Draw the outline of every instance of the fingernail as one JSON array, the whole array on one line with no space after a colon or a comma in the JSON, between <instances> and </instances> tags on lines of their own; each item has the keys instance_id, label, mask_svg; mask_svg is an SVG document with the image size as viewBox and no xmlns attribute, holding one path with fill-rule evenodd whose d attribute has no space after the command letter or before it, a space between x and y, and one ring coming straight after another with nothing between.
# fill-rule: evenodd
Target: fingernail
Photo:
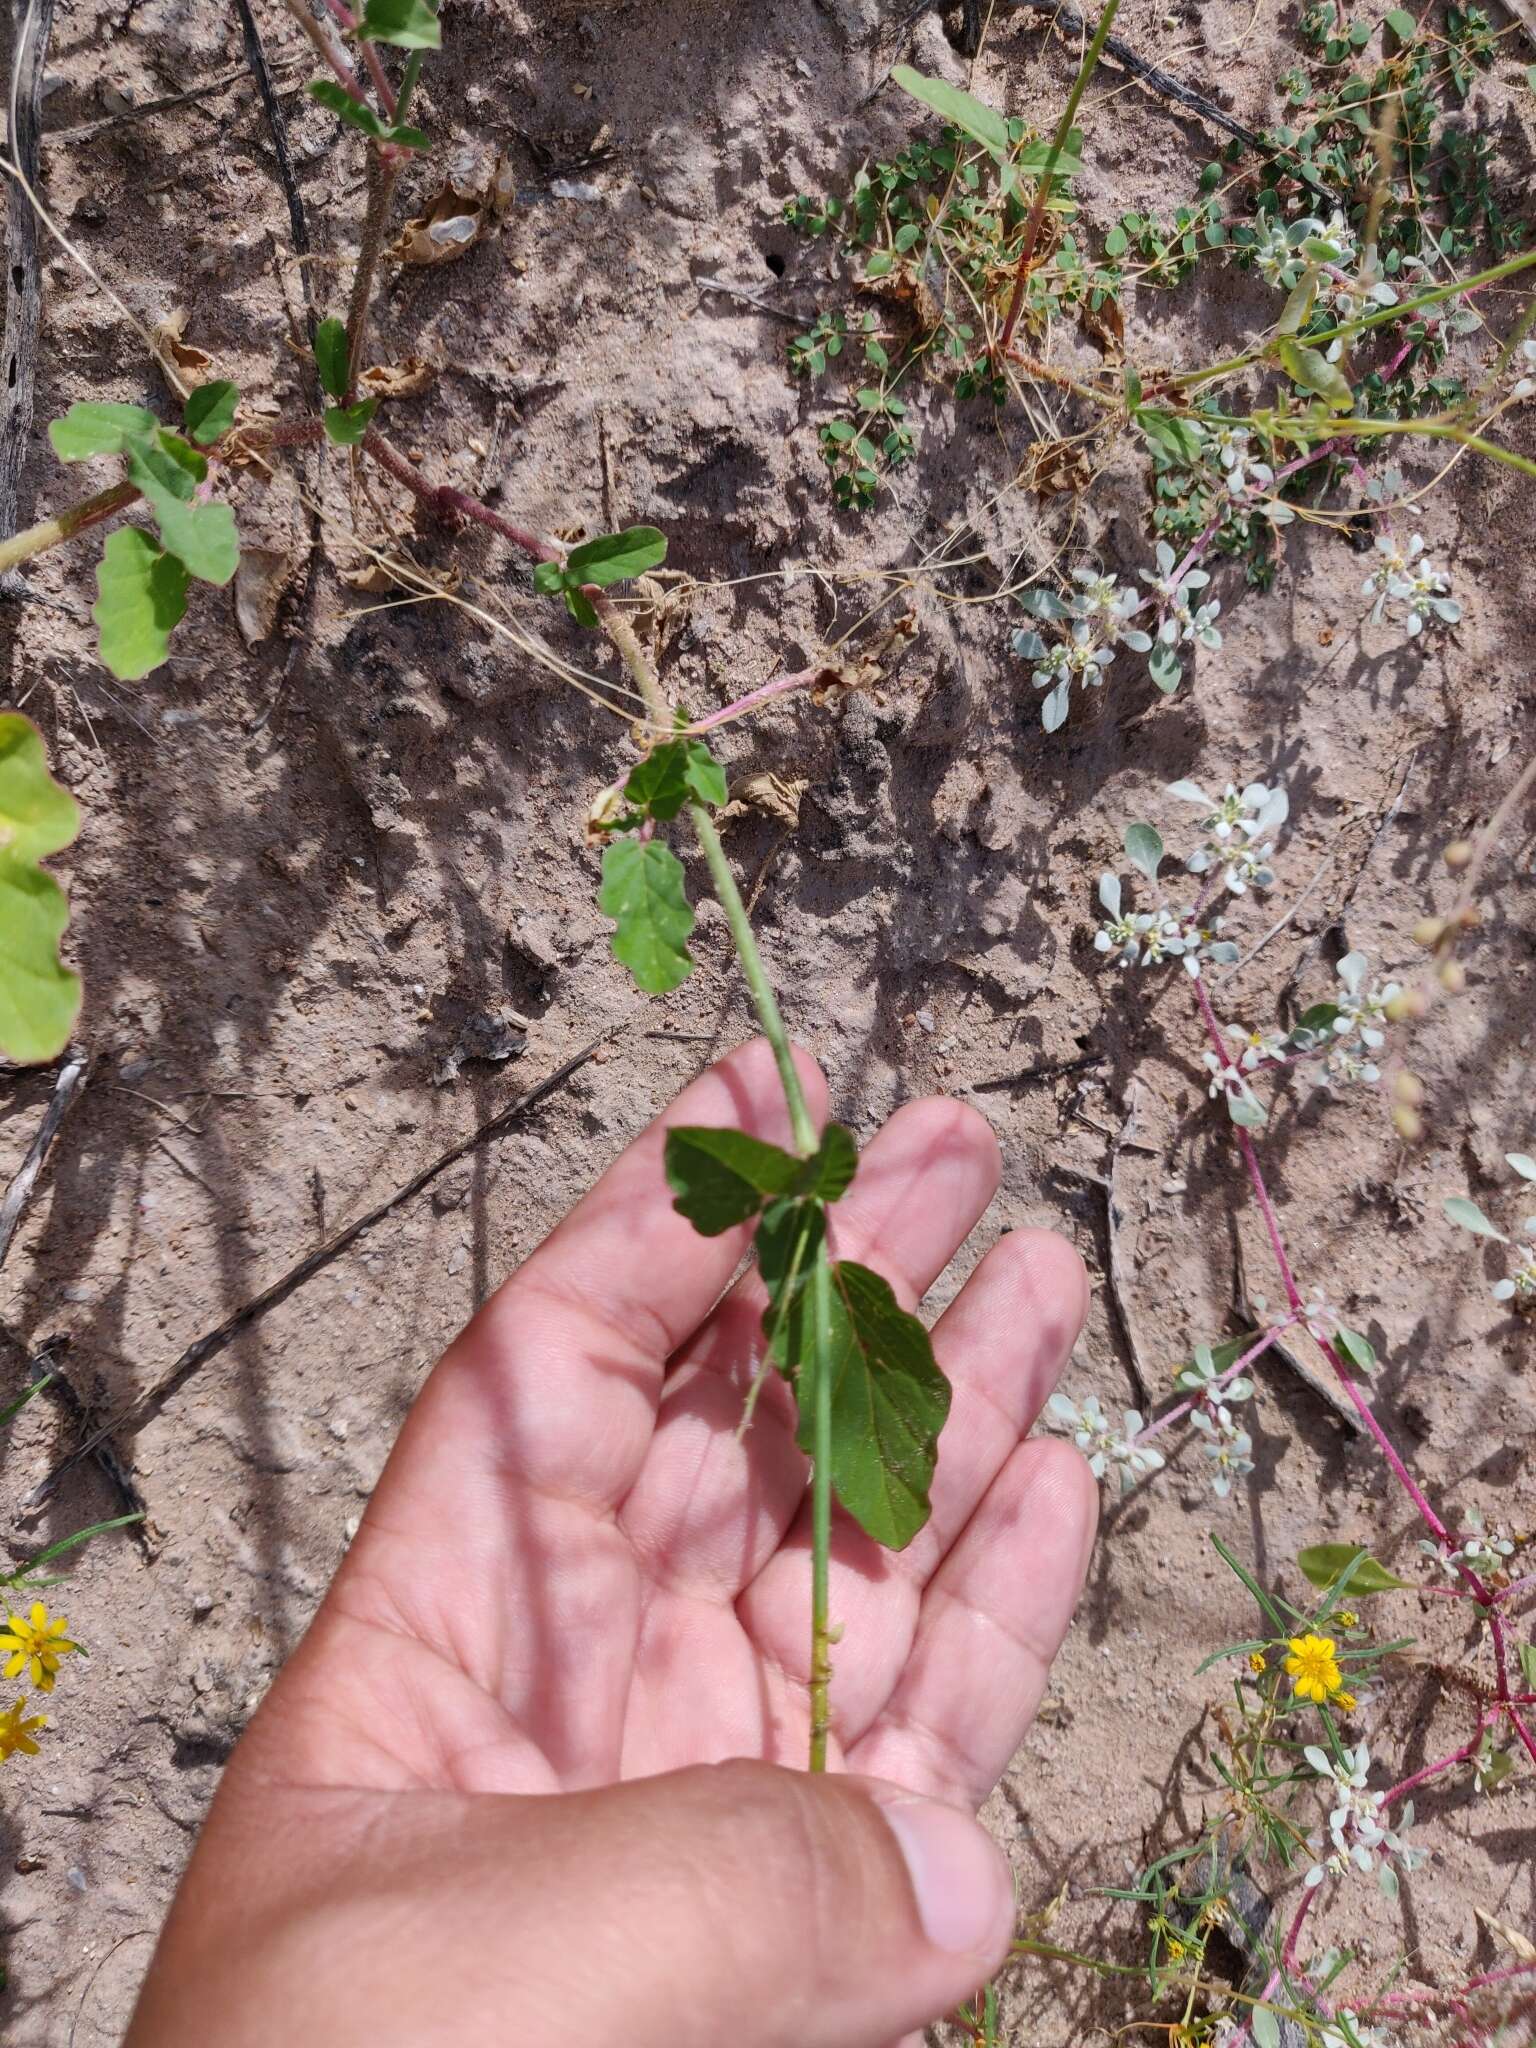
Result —
<instances>
[{"instance_id":1,"label":"fingernail","mask_svg":"<svg viewBox=\"0 0 1536 2048\"><path fill-rule=\"evenodd\" d=\"M924 1933L935 1947L952 1954L1000 1952L1012 1923L1014 1902L1011 1875L1005 1859L982 1827L966 1814L944 1804L914 1798L881 1802L881 1810L906 1863Z\"/></svg>"}]
</instances>

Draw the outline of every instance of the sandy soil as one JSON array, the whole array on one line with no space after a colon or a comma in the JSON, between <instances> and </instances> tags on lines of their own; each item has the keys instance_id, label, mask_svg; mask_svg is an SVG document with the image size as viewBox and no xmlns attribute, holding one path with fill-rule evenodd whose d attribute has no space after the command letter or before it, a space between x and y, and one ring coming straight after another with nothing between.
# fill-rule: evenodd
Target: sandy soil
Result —
<instances>
[{"instance_id":1,"label":"sandy soil","mask_svg":"<svg viewBox=\"0 0 1536 2048\"><path fill-rule=\"evenodd\" d=\"M0 1891L14 2048L115 2041L219 1766L316 1605L416 1388L446 1339L684 1079L751 1028L721 919L704 910L695 978L666 1002L640 1002L609 955L581 820L624 761L623 729L448 608L377 609L322 563L299 643L315 457L241 484L238 515L286 585L277 631L247 646L226 599L200 592L168 665L139 687L114 685L90 652L88 556L52 554L3 623L8 702L26 704L87 821L66 860L93 1069L4 1272L0 1312L30 1348L54 1337L80 1397L111 1414L168 1373L189 1344L602 1032L617 1034L519 1127L450 1169L195 1370L122 1451L154 1526L86 1552L61 1600L93 1659L67 1676L46 1754L5 1772ZM1447 890L1436 852L1513 781L1530 715L1529 487L1466 461L1424 507L1423 530L1466 603L1456 634L1421 648L1359 620L1360 562L1336 536L1292 529L1275 592L1256 598L1221 571L1227 644L1170 703L1129 673L1050 742L997 608L918 600L914 646L878 689L830 706L795 697L722 740L733 775L761 767L809 782L798 830L747 818L731 838L794 1029L824 1060L838 1113L865 1135L902 1099L938 1088L973 1100L1003 1143L1005 1183L968 1256L1023 1223L1064 1230L1095 1274L1094 1308L1067 1383L1116 1407L1156 1390L1194 1343L1235 1330L1238 1253L1255 1292L1277 1292L1205 1075L1183 987L1128 986L1092 952L1092 885L1134 815L1180 827L1165 781L1284 776L1294 810L1277 891L1240 918L1246 947L1328 866L1286 928L1220 994L1224 1014L1265 1022L1290 975L1316 1000L1347 947L1402 969L1416 918ZM914 110L879 80L896 58L966 81L942 17L867 0L467 7L447 0L448 52L428 75L427 126L508 152L519 194L505 230L451 269L395 277L380 307L379 360L427 356L442 372L393 422L426 467L549 529L654 521L701 592L671 644L673 688L699 712L809 659L868 596L780 568L905 565L970 519L983 554L964 595L1074 539L1115 566L1149 559L1136 467L1117 458L1079 505L1010 493L1030 430L985 430L936 389L919 394L920 456L868 520L833 510L814 447L815 400L787 376L782 320L835 302L825 248L789 235L779 209L909 135ZM1349 1535L1417 1577L1416 1533L1367 1450L1304 1379L1271 1366L1258 1405L1253 1483L1217 1503L1187 1454L1107 1520L1088 1591L1043 1713L991 1810L1032 1910L1069 1888L1052 1936L1125 1954L1126 1913L1090 1896L1191 1834L1221 1797L1205 1755L1224 1678L1191 1672L1250 1617L1207 1540L1213 1530L1294 1594L1301 1543ZM1501 1153L1532 1145L1533 888L1514 834L1497 865L1464 1001L1435 1009L1412 1053L1432 1092L1428 1141L1405 1154L1378 1103L1296 1097L1267 1149L1294 1258L1384 1354L1377 1408L1427 1486L1529 1529L1536 1331L1496 1307L1479 1250L1440 1219L1447 1193L1504 1203ZM45 147L45 191L63 224L142 317L186 311L188 336L257 398L295 410L304 376L284 337L302 292L261 108L243 80L203 100ZM1430 1865L1339 1927L1426 1983L1496 1959L1472 1909L1536 1924L1530 1775L1488 1800L1457 1779L1420 1801ZM86 2L55 26L46 126L67 131L241 65L239 29L222 7ZM1295 58L1290 12L1127 0L1121 32L1253 123L1275 116L1274 78ZM1109 65L1090 93L1089 212L1186 197L1213 138ZM84 395L161 403L158 379L103 294L48 253L38 420ZM1400 1595L1390 1622L1428 1647L1364 1715L1372 1747L1411 1768L1463 1740L1462 1710L1434 1663L1483 1659L1443 1604ZM357 226L362 160L318 107L286 98L322 308L340 303ZM67 1416L38 1400L2 1449L9 1554L118 1510L106 1477L86 1465L31 1519L18 1504L74 1439ZM974 89L1041 119L1061 103L1076 57L1030 10L998 6ZM1260 318L1246 280L1211 279L1131 306L1131 346L1146 360L1184 358ZM1131 2007L1036 1970L1009 1990L1015 2038L1042 2046L1103 2037ZM576 659L601 659L552 618L496 544L426 537L423 560L461 563ZM0 1082L0 1183L24 1153L51 1087L46 1074ZM453 1048L514 1010L529 1021L521 1052L438 1081ZM1532 53L1516 44L1478 93L1528 176L1511 91ZM325 508L376 533L404 523L387 493L349 501L332 462ZM1136 1123L1114 1169L1123 1316L1107 1289L1109 1143L1134 1102ZM293 24L260 8L281 78L308 75ZM41 441L27 485L38 512L73 495ZM552 197L559 177L590 183L595 201Z\"/></svg>"}]
</instances>

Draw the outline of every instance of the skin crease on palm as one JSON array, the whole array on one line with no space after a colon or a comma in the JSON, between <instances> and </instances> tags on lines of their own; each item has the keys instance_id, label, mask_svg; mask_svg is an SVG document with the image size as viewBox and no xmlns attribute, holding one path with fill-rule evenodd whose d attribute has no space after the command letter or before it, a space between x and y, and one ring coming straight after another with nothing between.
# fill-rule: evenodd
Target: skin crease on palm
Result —
<instances>
[{"instance_id":1,"label":"skin crease on palm","mask_svg":"<svg viewBox=\"0 0 1536 2048\"><path fill-rule=\"evenodd\" d=\"M1014 1910L1003 1863L972 1820L1026 1732L1079 1592L1095 1527L1096 1489L1075 1449L1026 1437L1081 1327L1088 1287L1076 1252L1052 1233L1014 1231L991 1249L933 1330L937 1358L955 1387L925 1527L902 1554L885 1553L839 1513L832 1542L834 1774L807 1777L810 1507L789 1389L770 1374L745 1437L737 1429L761 1348L762 1291L751 1270L733 1283L750 1231L703 1239L671 1208L661 1171L669 1122L729 1124L787 1145L788 1120L769 1049L757 1041L700 1076L618 1161L456 1340L422 1390L327 1599L236 1751L167 1925L129 2038L130 2048L244 2048L245 2043L718 2043L887 2043L956 2004L1003 1960ZM1000 1178L996 1140L974 1110L932 1099L903 1106L867 1147L850 1192L830 1213L835 1254L869 1263L914 1307L982 1217ZM823 1078L799 1057L814 1118L827 1115Z\"/></svg>"}]
</instances>

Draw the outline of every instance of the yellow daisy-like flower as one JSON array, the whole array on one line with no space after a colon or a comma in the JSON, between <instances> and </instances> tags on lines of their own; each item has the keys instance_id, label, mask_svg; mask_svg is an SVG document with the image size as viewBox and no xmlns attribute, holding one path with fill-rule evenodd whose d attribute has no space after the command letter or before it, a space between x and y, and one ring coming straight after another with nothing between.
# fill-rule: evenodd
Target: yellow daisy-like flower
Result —
<instances>
[{"instance_id":1,"label":"yellow daisy-like flower","mask_svg":"<svg viewBox=\"0 0 1536 2048\"><path fill-rule=\"evenodd\" d=\"M1344 1689L1337 1658L1337 1647L1333 1638L1309 1634L1288 1641L1289 1656L1285 1659L1284 1670L1291 1677L1296 1696L1321 1704Z\"/></svg>"},{"instance_id":2,"label":"yellow daisy-like flower","mask_svg":"<svg viewBox=\"0 0 1536 2048\"><path fill-rule=\"evenodd\" d=\"M1335 1617L1341 1627L1347 1629L1355 1626L1359 1620L1356 1612L1352 1610L1339 1610Z\"/></svg>"},{"instance_id":3,"label":"yellow daisy-like flower","mask_svg":"<svg viewBox=\"0 0 1536 2048\"><path fill-rule=\"evenodd\" d=\"M1254 1651L1249 1654L1247 1661L1250 1672L1256 1676L1261 1675L1267 1668L1267 1661L1263 1651Z\"/></svg>"},{"instance_id":4,"label":"yellow daisy-like flower","mask_svg":"<svg viewBox=\"0 0 1536 2048\"><path fill-rule=\"evenodd\" d=\"M0 1633L0 1653L11 1652L4 1666L4 1677L14 1679L27 1671L33 1687L42 1692L51 1691L55 1682L55 1674L63 1657L80 1647L65 1635L66 1620L61 1616L50 1618L44 1604L39 1601L32 1604L28 1618L8 1617L5 1630Z\"/></svg>"},{"instance_id":5,"label":"yellow daisy-like flower","mask_svg":"<svg viewBox=\"0 0 1536 2048\"><path fill-rule=\"evenodd\" d=\"M1334 1697L1334 1704L1343 1712L1347 1714L1353 1711L1357 1704L1356 1696L1347 1690L1340 1690Z\"/></svg>"},{"instance_id":6,"label":"yellow daisy-like flower","mask_svg":"<svg viewBox=\"0 0 1536 2048\"><path fill-rule=\"evenodd\" d=\"M47 1725L46 1717L41 1715L25 1717L26 1698L18 1698L12 1708L0 1713L0 1764L19 1751L33 1756L38 1753L38 1745L32 1734Z\"/></svg>"}]
</instances>

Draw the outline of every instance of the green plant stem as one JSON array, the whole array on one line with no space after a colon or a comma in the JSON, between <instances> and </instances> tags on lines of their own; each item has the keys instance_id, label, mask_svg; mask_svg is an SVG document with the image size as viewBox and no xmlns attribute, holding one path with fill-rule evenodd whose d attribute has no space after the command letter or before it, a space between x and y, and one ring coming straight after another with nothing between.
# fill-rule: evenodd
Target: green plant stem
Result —
<instances>
[{"instance_id":1,"label":"green plant stem","mask_svg":"<svg viewBox=\"0 0 1536 2048\"><path fill-rule=\"evenodd\" d=\"M141 494L134 485L124 482L83 501L0 542L0 573L4 573L23 561L71 539L139 499Z\"/></svg>"},{"instance_id":2,"label":"green plant stem","mask_svg":"<svg viewBox=\"0 0 1536 2048\"><path fill-rule=\"evenodd\" d=\"M403 75L393 117L397 126L405 123L422 68L425 52L418 49L410 53Z\"/></svg>"},{"instance_id":3,"label":"green plant stem","mask_svg":"<svg viewBox=\"0 0 1536 2048\"><path fill-rule=\"evenodd\" d=\"M1468 449L1536 478L1536 462L1448 420L1424 420L1394 421L1344 418L1324 422L1326 435L1353 434L1361 436L1401 433L1454 440Z\"/></svg>"},{"instance_id":4,"label":"green plant stem","mask_svg":"<svg viewBox=\"0 0 1536 2048\"><path fill-rule=\"evenodd\" d=\"M801 1362L802 1384L806 1365L812 1367L812 1649L810 1671L809 1770L825 1772L830 1720L831 1643L829 1597L832 1484L831 1472L832 1396L830 1361L824 1341L815 1360ZM815 1298L808 1326L824 1335L831 1327L831 1271L824 1249L817 1254L808 1282Z\"/></svg>"},{"instance_id":5,"label":"green plant stem","mask_svg":"<svg viewBox=\"0 0 1536 2048\"><path fill-rule=\"evenodd\" d=\"M1101 55L1121 0L1106 0L1097 27L1083 59L1054 134L1027 222L1008 309L997 353L1000 358L1007 355L1022 308L1029 273L1049 197L1055 165L1064 148L1084 92Z\"/></svg>"},{"instance_id":6,"label":"green plant stem","mask_svg":"<svg viewBox=\"0 0 1536 2048\"><path fill-rule=\"evenodd\" d=\"M386 159L379 144L368 143L367 195L363 228L347 314L348 360L348 398L353 398L380 256L382 251L398 169L394 162Z\"/></svg>"},{"instance_id":7,"label":"green plant stem","mask_svg":"<svg viewBox=\"0 0 1536 2048\"><path fill-rule=\"evenodd\" d=\"M728 923L741 967L762 1029L771 1046L788 1107L795 1145L802 1156L808 1157L816 1150L817 1136L794 1061L790 1041L751 928L750 921L714 821L706 806L694 801L689 806L690 817Z\"/></svg>"}]
</instances>

